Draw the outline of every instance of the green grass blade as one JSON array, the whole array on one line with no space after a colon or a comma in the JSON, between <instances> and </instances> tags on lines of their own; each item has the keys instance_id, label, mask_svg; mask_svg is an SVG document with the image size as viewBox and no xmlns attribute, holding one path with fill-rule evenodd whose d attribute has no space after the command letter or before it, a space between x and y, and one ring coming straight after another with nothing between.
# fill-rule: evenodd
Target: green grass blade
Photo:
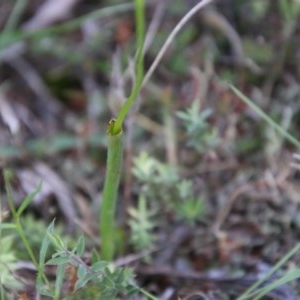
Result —
<instances>
[{"instance_id":1,"label":"green grass blade","mask_svg":"<svg viewBox=\"0 0 300 300\"><path fill-rule=\"evenodd\" d=\"M300 142L296 139L283 128L279 125L273 120L260 108L250 99L233 86L231 84L230 86L231 90L245 103L250 107L262 118L271 126L274 128L284 137L291 143L295 146L299 148L300 148Z\"/></svg>"},{"instance_id":2,"label":"green grass blade","mask_svg":"<svg viewBox=\"0 0 300 300\"><path fill-rule=\"evenodd\" d=\"M251 296L252 298L252 292L256 289L266 280L273 274L282 266L293 256L300 250L300 243L297 243L294 248L289 251L280 261L276 263L274 267L272 268L259 280L243 293L237 300L243 300L247 299Z\"/></svg>"},{"instance_id":3,"label":"green grass blade","mask_svg":"<svg viewBox=\"0 0 300 300\"><path fill-rule=\"evenodd\" d=\"M258 290L257 293L258 295L252 300L258 300L262 298L262 297L266 295L271 291L286 283L287 283L299 278L300 276L300 270L298 269L295 270L290 272L289 272L285 275L277 280Z\"/></svg>"},{"instance_id":4,"label":"green grass blade","mask_svg":"<svg viewBox=\"0 0 300 300\"><path fill-rule=\"evenodd\" d=\"M12 194L12 188L11 190L10 180L12 179L13 175L11 170L5 169L4 172L4 177L5 187L7 195L7 200L9 208L12 214L15 219L17 218L17 213L15 208L14 201Z\"/></svg>"},{"instance_id":5,"label":"green grass blade","mask_svg":"<svg viewBox=\"0 0 300 300\"><path fill-rule=\"evenodd\" d=\"M35 191L34 191L27 196L25 198L22 202L18 210L17 211L17 216L19 217L28 206L34 199L36 196L41 190L42 183L40 182L38 186Z\"/></svg>"}]
</instances>

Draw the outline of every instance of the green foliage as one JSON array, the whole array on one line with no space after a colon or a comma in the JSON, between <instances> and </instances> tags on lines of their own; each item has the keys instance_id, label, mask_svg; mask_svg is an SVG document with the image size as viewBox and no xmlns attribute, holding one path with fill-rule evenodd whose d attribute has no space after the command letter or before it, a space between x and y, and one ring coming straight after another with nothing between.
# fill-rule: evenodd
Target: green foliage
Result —
<instances>
[{"instance_id":1,"label":"green foliage","mask_svg":"<svg viewBox=\"0 0 300 300\"><path fill-rule=\"evenodd\" d=\"M200 153L207 151L207 150L216 146L218 142L217 133L216 128L213 128L206 120L211 116L212 112L209 108L199 112L199 105L198 101L194 101L191 107L185 111L180 111L176 113L178 117L182 120L187 133L187 145L195 149Z\"/></svg>"},{"instance_id":2,"label":"green foliage","mask_svg":"<svg viewBox=\"0 0 300 300\"><path fill-rule=\"evenodd\" d=\"M137 208L129 207L128 211L131 218L129 221L129 225L131 230L131 240L134 246L138 250L142 250L149 249L153 244L155 240L155 235L153 234L153 230L156 226L156 222L151 219L156 215L156 211L152 209L147 208L146 197L142 193L139 197L138 206Z\"/></svg>"},{"instance_id":3,"label":"green foliage","mask_svg":"<svg viewBox=\"0 0 300 300\"><path fill-rule=\"evenodd\" d=\"M31 259L35 266L37 266L37 261L35 257L31 247L25 234L24 229L21 222L21 215L22 213L27 207L34 198L39 191L41 187L41 185L38 186L36 190L29 194L24 200L18 209L16 209L13 198L12 193L10 182L13 176L12 172L10 170L6 169L5 171L4 169L4 177L5 185L7 196L8 205L13 218L13 223L17 232L23 243Z\"/></svg>"},{"instance_id":4,"label":"green foliage","mask_svg":"<svg viewBox=\"0 0 300 300\"><path fill-rule=\"evenodd\" d=\"M1 248L0 255L0 281L1 291L4 293L3 287L13 290L17 290L21 288L22 288L22 284L17 280L13 274L14 270L16 267L17 259L13 249L13 238L12 236L8 236L4 237L1 236L0 241L0 250Z\"/></svg>"},{"instance_id":5,"label":"green foliage","mask_svg":"<svg viewBox=\"0 0 300 300\"><path fill-rule=\"evenodd\" d=\"M201 219L205 210L203 198L201 196L197 197L196 198L193 194L192 182L188 180L184 180L179 183L177 187L179 195L179 201L175 204L175 208L177 213L179 217L192 225L196 221Z\"/></svg>"},{"instance_id":6,"label":"green foliage","mask_svg":"<svg viewBox=\"0 0 300 300\"><path fill-rule=\"evenodd\" d=\"M141 194L145 196L150 202L156 211L162 211L163 206L168 210L174 212L176 217L185 221L191 224L198 220L203 216L204 208L204 202L201 196L197 197L193 194L192 182L188 180L182 180L175 169L170 165L162 163L151 157L149 157L147 153L143 152L134 161L133 173L141 183Z\"/></svg>"},{"instance_id":7,"label":"green foliage","mask_svg":"<svg viewBox=\"0 0 300 300\"><path fill-rule=\"evenodd\" d=\"M46 233L47 227L43 220L38 220L30 214L26 215L22 216L21 220L25 235L27 237L32 249L35 256L38 257L41 245L41 241L42 241ZM22 260L26 260L30 259L26 250L25 245L17 238L17 234L15 231L10 233L14 236L13 244L17 258ZM64 240L71 241L70 236L64 235L62 226L56 226L55 233L63 238ZM53 247L50 248L50 253L54 251Z\"/></svg>"},{"instance_id":8,"label":"green foliage","mask_svg":"<svg viewBox=\"0 0 300 300\"><path fill-rule=\"evenodd\" d=\"M48 227L47 234L42 242L44 246L40 256L41 263L40 270L42 270L44 266L44 262L45 254L50 243L52 243L57 251L53 254L51 259L46 262L47 265L57 265L57 270L55 288L55 295L49 290L45 290L40 282L38 282L39 292L44 295L52 296L56 299L60 299L61 295L62 283L67 276L66 270L68 265L75 267L76 271L76 281L71 295L66 295L65 299L82 299L83 296L87 297L88 296L97 299L114 299L132 296L132 295L138 291L133 282L133 274L130 268L115 268L107 262L99 260L94 261L91 266L88 265L83 261L82 256L85 251L85 244L83 236L79 238L72 250L68 250L67 243L62 240L60 236L54 233L54 228L53 223Z\"/></svg>"},{"instance_id":9,"label":"green foliage","mask_svg":"<svg viewBox=\"0 0 300 300\"><path fill-rule=\"evenodd\" d=\"M179 177L177 173L172 166L160 162L154 158L149 156L146 152L142 152L138 157L134 159L133 173L137 179L141 182L141 193L145 195L152 205L156 205L158 209L157 204L162 204L169 205L172 201L174 194L174 187L179 182Z\"/></svg>"}]
</instances>

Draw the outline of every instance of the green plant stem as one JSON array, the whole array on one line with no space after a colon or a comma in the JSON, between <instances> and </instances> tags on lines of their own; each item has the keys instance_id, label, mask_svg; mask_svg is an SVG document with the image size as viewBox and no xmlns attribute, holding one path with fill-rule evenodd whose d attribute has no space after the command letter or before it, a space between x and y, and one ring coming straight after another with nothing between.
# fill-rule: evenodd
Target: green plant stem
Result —
<instances>
[{"instance_id":1,"label":"green plant stem","mask_svg":"<svg viewBox=\"0 0 300 300\"><path fill-rule=\"evenodd\" d=\"M132 106L140 90L143 79L144 70L143 51L143 47L145 31L145 14L144 12L145 0L135 0L135 17L137 32L137 48L138 50L136 60L136 76L134 85L131 93L122 108L116 120L111 120L108 126L107 132L108 138L108 150L104 188L100 213L101 252L103 260L111 261L114 255L114 222L116 202L122 168L123 150L123 137L122 126L124 119Z\"/></svg>"},{"instance_id":2,"label":"green plant stem","mask_svg":"<svg viewBox=\"0 0 300 300\"><path fill-rule=\"evenodd\" d=\"M291 143L298 148L300 148L300 142L296 139L283 128L279 125L273 120L260 108L250 99L247 97L236 88L234 86L230 85L231 90L244 102L251 108L261 117L271 126L273 127L284 137Z\"/></svg>"},{"instance_id":3,"label":"green plant stem","mask_svg":"<svg viewBox=\"0 0 300 300\"><path fill-rule=\"evenodd\" d=\"M136 66L136 75L135 82L130 95L122 107L118 115L115 123L112 129L114 134L118 134L121 130L123 122L127 114L132 106L140 91L143 80L144 72L144 58L143 51L145 31L145 11L144 7L145 5L144 0L135 0L135 22L137 30L136 34L137 36L137 49Z\"/></svg>"},{"instance_id":4,"label":"green plant stem","mask_svg":"<svg viewBox=\"0 0 300 300\"><path fill-rule=\"evenodd\" d=\"M135 17L137 32L137 42L136 75L135 82L130 95L122 107L116 120L111 121L108 126L108 153L106 174L100 216L100 228L102 243L101 252L104 260L111 260L114 254L113 243L114 218L117 193L119 185L122 164L123 146L123 139L122 126L124 119L129 111L142 87L152 74L174 37L187 21L200 9L214 0L203 0L194 7L182 20L171 34L150 69L144 78L144 66L143 48L145 32L145 14L144 10L145 4L145 0L135 0Z\"/></svg>"},{"instance_id":5,"label":"green plant stem","mask_svg":"<svg viewBox=\"0 0 300 300\"><path fill-rule=\"evenodd\" d=\"M9 208L11 212L15 223L16 229L20 235L21 239L24 244L33 263L38 270L39 265L29 244L24 231L20 220L20 216L17 211L14 205L11 188L9 181L11 176L11 172L5 169L4 173L4 177L7 194L7 199Z\"/></svg>"},{"instance_id":6,"label":"green plant stem","mask_svg":"<svg viewBox=\"0 0 300 300\"><path fill-rule=\"evenodd\" d=\"M17 230L26 249L30 257L30 258L37 269L39 268L39 265L37 259L36 259L32 249L29 243L24 231L19 217L17 216L15 219L16 230Z\"/></svg>"},{"instance_id":7,"label":"green plant stem","mask_svg":"<svg viewBox=\"0 0 300 300\"><path fill-rule=\"evenodd\" d=\"M114 125L115 120L112 120L108 126L108 146L107 165L102 201L100 213L100 222L101 244L101 249L102 259L107 261L111 261L114 255L114 220L117 195L120 179L122 169L123 149L123 135L122 130L116 135L111 133L112 128Z\"/></svg>"},{"instance_id":8,"label":"green plant stem","mask_svg":"<svg viewBox=\"0 0 300 300\"><path fill-rule=\"evenodd\" d=\"M17 211L15 207L12 195L11 186L10 184L11 172L7 170L4 170L4 178L7 195L7 199L9 208L12 214L15 224L15 228L17 231L29 255L29 256L37 270L39 270L39 264L29 243L24 230L21 223L20 216ZM51 288L51 286L47 278L43 272L43 276L44 282L49 286L47 287Z\"/></svg>"}]
</instances>

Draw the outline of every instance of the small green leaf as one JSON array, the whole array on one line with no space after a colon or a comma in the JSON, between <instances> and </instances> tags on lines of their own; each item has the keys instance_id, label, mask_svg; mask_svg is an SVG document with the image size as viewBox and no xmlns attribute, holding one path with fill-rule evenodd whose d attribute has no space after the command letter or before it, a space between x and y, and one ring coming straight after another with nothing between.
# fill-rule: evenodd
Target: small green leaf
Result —
<instances>
[{"instance_id":1,"label":"small green leaf","mask_svg":"<svg viewBox=\"0 0 300 300\"><path fill-rule=\"evenodd\" d=\"M78 240L77 244L75 248L76 248L76 253L80 258L83 254L85 249L85 244L84 237L82 236L80 236Z\"/></svg>"},{"instance_id":2,"label":"small green leaf","mask_svg":"<svg viewBox=\"0 0 300 300\"><path fill-rule=\"evenodd\" d=\"M75 291L86 285L88 282L89 281L91 280L94 275L88 274L84 277L83 278L79 278L79 281L78 279L75 285Z\"/></svg>"},{"instance_id":3,"label":"small green leaf","mask_svg":"<svg viewBox=\"0 0 300 300\"><path fill-rule=\"evenodd\" d=\"M13 175L12 171L8 169L4 169L3 175L4 174L5 187L7 195L7 200L9 208L14 218L18 217L17 216L16 210L14 204L14 200L12 195L12 191L10 182L13 177Z\"/></svg>"},{"instance_id":4,"label":"small green leaf","mask_svg":"<svg viewBox=\"0 0 300 300\"><path fill-rule=\"evenodd\" d=\"M42 294L43 285L43 281L44 267L47 253L49 245L50 245L50 240L48 234L46 234L43 239L42 242L40 249L39 256L39 265L37 278L36 282L39 293ZM53 220L50 224L47 229L47 233L52 233L54 230L54 224L55 220Z\"/></svg>"},{"instance_id":5,"label":"small green leaf","mask_svg":"<svg viewBox=\"0 0 300 300\"><path fill-rule=\"evenodd\" d=\"M99 261L95 263L90 267L94 270L97 271L98 271L102 270L108 266L110 264L104 261Z\"/></svg>"},{"instance_id":6,"label":"small green leaf","mask_svg":"<svg viewBox=\"0 0 300 300\"><path fill-rule=\"evenodd\" d=\"M22 202L18 210L17 211L17 216L20 216L23 212L33 200L36 196L41 190L42 182L40 182L36 190L28 195Z\"/></svg>"},{"instance_id":7,"label":"small green leaf","mask_svg":"<svg viewBox=\"0 0 300 300\"><path fill-rule=\"evenodd\" d=\"M86 267L85 265L81 265L78 267L77 274L78 278L82 278L86 276L87 270L86 272Z\"/></svg>"},{"instance_id":8,"label":"small green leaf","mask_svg":"<svg viewBox=\"0 0 300 300\"><path fill-rule=\"evenodd\" d=\"M50 243L50 239L48 234L52 234L54 231L54 224L55 220L53 220L50 224L47 229L47 234L44 236L40 250L39 257L39 264L41 268L44 265L47 252Z\"/></svg>"},{"instance_id":9,"label":"small green leaf","mask_svg":"<svg viewBox=\"0 0 300 300\"><path fill-rule=\"evenodd\" d=\"M67 256L59 256L61 257L56 257L51 259L47 261L46 265L61 265L66 263L69 262L69 257Z\"/></svg>"},{"instance_id":10,"label":"small green leaf","mask_svg":"<svg viewBox=\"0 0 300 300\"><path fill-rule=\"evenodd\" d=\"M65 246L61 238L57 235L52 234L48 232L47 233L51 241L57 249L64 249L65 247Z\"/></svg>"},{"instance_id":11,"label":"small green leaf","mask_svg":"<svg viewBox=\"0 0 300 300\"><path fill-rule=\"evenodd\" d=\"M100 257L97 251L95 250L97 249L93 249L92 254L92 256L91 260L93 264L99 261L100 261Z\"/></svg>"},{"instance_id":12,"label":"small green leaf","mask_svg":"<svg viewBox=\"0 0 300 300\"><path fill-rule=\"evenodd\" d=\"M59 264L57 268L56 278L55 287L55 299L59 299L59 298L62 288L63 281L65 273L66 264Z\"/></svg>"}]
</instances>

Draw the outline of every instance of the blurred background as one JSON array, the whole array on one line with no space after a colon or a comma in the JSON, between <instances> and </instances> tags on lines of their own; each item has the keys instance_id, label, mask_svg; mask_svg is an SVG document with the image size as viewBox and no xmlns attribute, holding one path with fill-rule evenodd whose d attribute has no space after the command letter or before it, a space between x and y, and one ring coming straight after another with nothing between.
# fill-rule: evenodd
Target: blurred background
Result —
<instances>
[{"instance_id":1,"label":"blurred background","mask_svg":"<svg viewBox=\"0 0 300 300\"><path fill-rule=\"evenodd\" d=\"M197 13L181 31L163 58L153 76L143 89L125 123L125 147L123 171L118 206L119 241L118 256L124 256L158 246L171 245L169 253L161 251L151 254L151 270L135 266L139 282L160 296L170 287L175 288L171 298L186 295L198 288L183 289L166 274L162 283L159 266L162 262L180 273L195 271L226 277L230 274L257 277L276 263L299 239L300 218L299 203L299 172L290 165L296 163L293 154L298 150L235 95L229 87L231 83L246 95L280 126L299 139L300 113L300 44L299 1L294 0L218 0ZM23 216L25 227L37 252L48 223L56 218L59 233L71 240L83 232L90 248L99 246L98 215L104 179L106 156L106 127L109 120L116 115L130 92L134 81L135 29L133 2L118 1L42 0L1 0L0 5L0 166L14 171L11 182L14 200L17 205L43 181L41 190ZM197 1L147 1L146 16L145 69L148 69L173 28ZM146 217L153 224L144 240L137 228L140 221L132 211L140 213L138 205L144 201L149 213ZM1 198L1 219L9 222L10 216L7 207L3 176L0 174ZM13 247L17 261L29 261L18 238L14 236ZM220 286L206 286L206 292L216 293ZM297 256L287 269L300 262Z\"/></svg>"}]
</instances>

